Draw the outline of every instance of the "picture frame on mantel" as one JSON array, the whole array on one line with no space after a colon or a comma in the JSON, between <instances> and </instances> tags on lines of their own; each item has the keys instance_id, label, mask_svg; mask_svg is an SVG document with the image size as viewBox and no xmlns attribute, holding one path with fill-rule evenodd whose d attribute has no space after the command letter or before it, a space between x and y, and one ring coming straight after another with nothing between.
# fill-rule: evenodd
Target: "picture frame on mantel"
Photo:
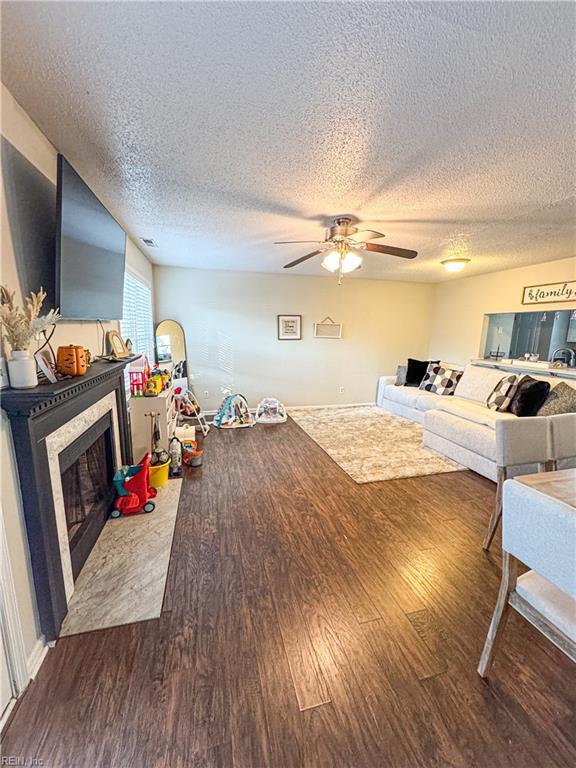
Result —
<instances>
[{"instance_id":1,"label":"picture frame on mantel","mask_svg":"<svg viewBox=\"0 0 576 768\"><path fill-rule=\"evenodd\" d=\"M302 336L301 330L302 328L302 315L284 315L277 315L277 336L278 340L301 340Z\"/></svg>"},{"instance_id":2,"label":"picture frame on mantel","mask_svg":"<svg viewBox=\"0 0 576 768\"><path fill-rule=\"evenodd\" d=\"M533 305L553 303L571 302L576 301L576 279L569 281L535 285L524 287L522 297L522 305Z\"/></svg>"}]
</instances>

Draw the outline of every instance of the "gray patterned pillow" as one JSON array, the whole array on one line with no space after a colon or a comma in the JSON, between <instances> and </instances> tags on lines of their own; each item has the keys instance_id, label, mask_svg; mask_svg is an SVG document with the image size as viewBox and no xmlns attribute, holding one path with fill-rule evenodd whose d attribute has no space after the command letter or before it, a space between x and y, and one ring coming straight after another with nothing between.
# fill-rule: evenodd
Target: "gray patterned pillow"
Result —
<instances>
[{"instance_id":1,"label":"gray patterned pillow","mask_svg":"<svg viewBox=\"0 0 576 768\"><path fill-rule=\"evenodd\" d=\"M407 365L399 365L397 368L395 386L404 386L406 382Z\"/></svg>"},{"instance_id":2,"label":"gray patterned pillow","mask_svg":"<svg viewBox=\"0 0 576 768\"><path fill-rule=\"evenodd\" d=\"M576 389L564 382L560 382L557 386L550 390L546 400L537 413L538 416L549 416L568 413L576 413Z\"/></svg>"},{"instance_id":3,"label":"gray patterned pillow","mask_svg":"<svg viewBox=\"0 0 576 768\"><path fill-rule=\"evenodd\" d=\"M440 395L453 395L456 387L462 375L463 371L449 368L440 363L431 362L428 367L423 379L419 386L419 389Z\"/></svg>"},{"instance_id":4,"label":"gray patterned pillow","mask_svg":"<svg viewBox=\"0 0 576 768\"><path fill-rule=\"evenodd\" d=\"M486 404L489 409L501 412L507 411L514 397L518 388L518 375L512 374L501 379L496 385L487 398Z\"/></svg>"}]
</instances>

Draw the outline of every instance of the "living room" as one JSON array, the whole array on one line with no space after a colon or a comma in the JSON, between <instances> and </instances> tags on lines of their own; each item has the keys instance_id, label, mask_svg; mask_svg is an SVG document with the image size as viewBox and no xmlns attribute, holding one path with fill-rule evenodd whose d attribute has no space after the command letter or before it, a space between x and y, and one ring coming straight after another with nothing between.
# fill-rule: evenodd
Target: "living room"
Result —
<instances>
[{"instance_id":1,"label":"living room","mask_svg":"<svg viewBox=\"0 0 576 768\"><path fill-rule=\"evenodd\" d=\"M576 756L573 728L576 582L576 233L574 203L574 7L565 3L3 3L2 8L2 665L2 755L18 764L237 766L569 766ZM97 241L103 216L122 241L117 260L98 275L96 251L66 250L66 233L89 227L85 204L99 216L87 239ZM74 472L93 444L91 479L101 497L100 522L80 539L76 521L86 503ZM123 503L124 481L166 471L135 515Z\"/></svg>"}]
</instances>

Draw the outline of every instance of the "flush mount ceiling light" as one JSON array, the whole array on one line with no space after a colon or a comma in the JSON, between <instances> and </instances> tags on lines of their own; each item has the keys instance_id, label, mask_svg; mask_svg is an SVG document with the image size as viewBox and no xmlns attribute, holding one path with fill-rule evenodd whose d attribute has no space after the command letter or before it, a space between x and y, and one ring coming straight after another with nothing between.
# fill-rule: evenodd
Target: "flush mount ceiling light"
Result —
<instances>
[{"instance_id":1,"label":"flush mount ceiling light","mask_svg":"<svg viewBox=\"0 0 576 768\"><path fill-rule=\"evenodd\" d=\"M446 271L454 273L462 271L467 265L471 260L468 258L453 258L441 261L442 266L444 267Z\"/></svg>"}]
</instances>

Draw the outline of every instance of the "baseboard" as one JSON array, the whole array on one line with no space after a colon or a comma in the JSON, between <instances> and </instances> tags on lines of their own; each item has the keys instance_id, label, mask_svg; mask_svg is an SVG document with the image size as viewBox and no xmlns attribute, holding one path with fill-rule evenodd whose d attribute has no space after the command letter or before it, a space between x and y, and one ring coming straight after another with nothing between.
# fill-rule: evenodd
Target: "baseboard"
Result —
<instances>
[{"instance_id":1,"label":"baseboard","mask_svg":"<svg viewBox=\"0 0 576 768\"><path fill-rule=\"evenodd\" d=\"M284 406L288 409L295 408L302 410L310 410L320 408L337 408L350 407L373 406L377 404L373 401L371 402L339 403L308 405L288 405ZM203 410L202 412L205 417L214 416L218 413L218 410ZM249 411L254 414L256 412L256 408L249 408Z\"/></svg>"},{"instance_id":2,"label":"baseboard","mask_svg":"<svg viewBox=\"0 0 576 768\"><path fill-rule=\"evenodd\" d=\"M31 679L35 678L40 668L49 649L49 647L43 635L42 635L37 641L27 659L27 665L28 673Z\"/></svg>"},{"instance_id":3,"label":"baseboard","mask_svg":"<svg viewBox=\"0 0 576 768\"><path fill-rule=\"evenodd\" d=\"M286 405L287 409L311 410L321 408L333 408L331 409L350 407L364 407L377 405L374 401L371 402L337 403L310 405Z\"/></svg>"}]
</instances>

